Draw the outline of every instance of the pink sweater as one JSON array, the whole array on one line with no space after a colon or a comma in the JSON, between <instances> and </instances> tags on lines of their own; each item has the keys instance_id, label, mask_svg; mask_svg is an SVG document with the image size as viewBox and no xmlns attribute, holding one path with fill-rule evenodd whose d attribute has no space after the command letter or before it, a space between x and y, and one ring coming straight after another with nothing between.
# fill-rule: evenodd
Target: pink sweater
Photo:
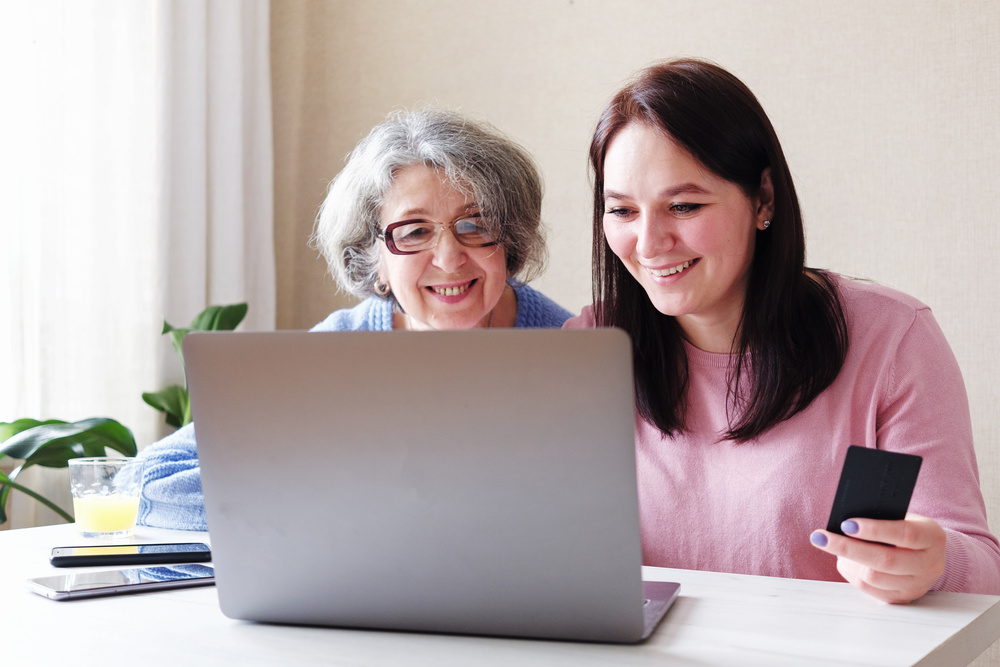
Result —
<instances>
[{"instance_id":1,"label":"pink sweater","mask_svg":"<svg viewBox=\"0 0 1000 667\"><path fill-rule=\"evenodd\" d=\"M751 443L739 444L717 440L726 427L726 375L731 355L707 353L687 344L690 375L687 432L665 439L655 427L637 417L636 447L644 562L649 565L795 578L841 581L833 557L811 546L809 536L814 529L826 527L847 446L854 444L921 455L924 459L909 511L933 518L947 531L946 570L933 589L1000 594L1000 545L988 529L974 449L967 397L959 366L929 308L909 296L881 286L839 278L838 283L846 310L850 345L846 361L835 382L804 410ZM590 308L564 325L569 328L594 326L593 312Z\"/></svg>"}]
</instances>

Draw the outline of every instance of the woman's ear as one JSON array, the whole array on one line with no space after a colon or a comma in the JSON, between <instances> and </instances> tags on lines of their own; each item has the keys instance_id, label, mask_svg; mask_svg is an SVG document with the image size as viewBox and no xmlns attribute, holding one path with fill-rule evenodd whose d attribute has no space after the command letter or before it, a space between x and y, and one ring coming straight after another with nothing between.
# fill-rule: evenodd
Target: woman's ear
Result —
<instances>
[{"instance_id":1,"label":"woman's ear","mask_svg":"<svg viewBox=\"0 0 1000 667\"><path fill-rule=\"evenodd\" d=\"M762 171L760 185L756 199L756 210L755 212L757 229L762 230L766 229L773 217L774 209L774 190L771 175L771 168L767 167Z\"/></svg>"},{"instance_id":2,"label":"woman's ear","mask_svg":"<svg viewBox=\"0 0 1000 667\"><path fill-rule=\"evenodd\" d=\"M391 288L387 281L382 276L382 272L379 271L374 283L374 291L381 296L388 296L391 291Z\"/></svg>"}]
</instances>

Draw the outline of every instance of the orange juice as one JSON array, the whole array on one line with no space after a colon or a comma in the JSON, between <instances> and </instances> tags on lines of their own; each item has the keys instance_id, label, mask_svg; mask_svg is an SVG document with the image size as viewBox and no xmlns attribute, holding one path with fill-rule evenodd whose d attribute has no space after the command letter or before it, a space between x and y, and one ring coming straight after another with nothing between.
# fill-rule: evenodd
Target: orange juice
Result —
<instances>
[{"instance_id":1,"label":"orange juice","mask_svg":"<svg viewBox=\"0 0 1000 667\"><path fill-rule=\"evenodd\" d=\"M132 533L136 522L139 503L139 497L120 494L101 495L97 494L89 494L73 499L76 527L85 536L98 535L126 535Z\"/></svg>"}]
</instances>

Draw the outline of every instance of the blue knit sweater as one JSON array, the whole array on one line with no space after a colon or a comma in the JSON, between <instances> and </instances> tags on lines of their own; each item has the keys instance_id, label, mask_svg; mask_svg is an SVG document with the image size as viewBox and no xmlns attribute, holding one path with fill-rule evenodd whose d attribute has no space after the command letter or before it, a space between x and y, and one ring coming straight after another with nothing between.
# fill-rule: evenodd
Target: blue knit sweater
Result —
<instances>
[{"instance_id":1,"label":"blue knit sweater","mask_svg":"<svg viewBox=\"0 0 1000 667\"><path fill-rule=\"evenodd\" d=\"M190 424L143 449L139 456L145 460L144 486L139 509L138 523L143 525L186 530L207 530L194 427ZM351 308L335 311L311 331L388 331L392 329L392 304L389 300L372 297ZM572 314L540 293L523 284L514 284L517 301L517 317L515 326L521 328L559 328Z\"/></svg>"}]
</instances>

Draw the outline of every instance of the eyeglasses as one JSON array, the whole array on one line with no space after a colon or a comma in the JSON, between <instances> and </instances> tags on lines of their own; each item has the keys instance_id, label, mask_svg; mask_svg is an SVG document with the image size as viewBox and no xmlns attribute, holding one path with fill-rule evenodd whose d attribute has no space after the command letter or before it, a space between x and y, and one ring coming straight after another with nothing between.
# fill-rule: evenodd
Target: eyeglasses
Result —
<instances>
[{"instance_id":1,"label":"eyeglasses","mask_svg":"<svg viewBox=\"0 0 1000 667\"><path fill-rule=\"evenodd\" d=\"M378 237L383 240L391 253L399 255L413 254L436 247L440 240L440 236L444 229L448 228L460 244L469 247L482 247L495 245L499 242L497 233L489 227L479 215L479 214L460 218L449 223L441 223L423 220L409 220L392 223L378 233Z\"/></svg>"}]
</instances>

